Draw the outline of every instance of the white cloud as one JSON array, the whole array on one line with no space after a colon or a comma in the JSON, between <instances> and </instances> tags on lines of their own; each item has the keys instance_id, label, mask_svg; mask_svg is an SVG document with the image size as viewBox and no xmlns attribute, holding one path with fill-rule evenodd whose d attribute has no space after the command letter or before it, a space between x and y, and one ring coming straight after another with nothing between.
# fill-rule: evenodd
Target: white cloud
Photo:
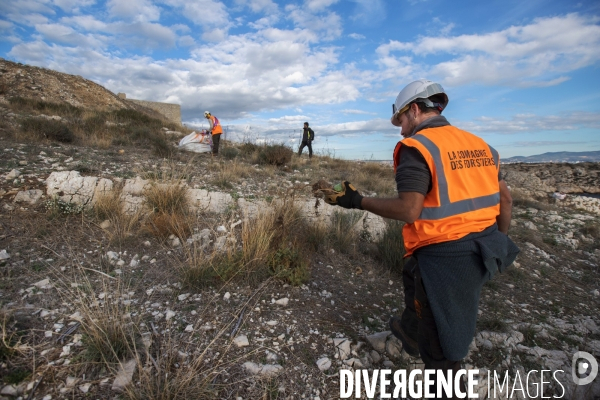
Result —
<instances>
[{"instance_id":1,"label":"white cloud","mask_svg":"<svg viewBox=\"0 0 600 400\"><path fill-rule=\"evenodd\" d=\"M294 115L292 116L285 116L277 118L272 118L268 120L268 124L274 124L292 126L298 126L302 127L304 122L310 118L304 115Z\"/></svg>"},{"instance_id":2,"label":"white cloud","mask_svg":"<svg viewBox=\"0 0 600 400\"><path fill-rule=\"evenodd\" d=\"M271 0L250 0L246 2L248 7L255 13L262 12L268 12L272 13L278 11L278 5Z\"/></svg>"},{"instance_id":3,"label":"white cloud","mask_svg":"<svg viewBox=\"0 0 600 400\"><path fill-rule=\"evenodd\" d=\"M362 110L352 109L344 109L340 111L344 114L357 115L376 115L376 113L374 113Z\"/></svg>"},{"instance_id":4,"label":"white cloud","mask_svg":"<svg viewBox=\"0 0 600 400\"><path fill-rule=\"evenodd\" d=\"M207 0L196 0L192 1L186 0L161 0L163 3L175 8L182 9L182 16L186 18L196 25L199 25L209 29L217 28L227 30L230 28L231 24L227 7L221 1Z\"/></svg>"},{"instance_id":5,"label":"white cloud","mask_svg":"<svg viewBox=\"0 0 600 400\"><path fill-rule=\"evenodd\" d=\"M0 20L0 32L4 33L12 31L13 27L14 29L14 25L12 22L8 21Z\"/></svg>"},{"instance_id":6,"label":"white cloud","mask_svg":"<svg viewBox=\"0 0 600 400\"><path fill-rule=\"evenodd\" d=\"M107 7L109 12L112 17L124 19L139 22L157 21L160 16L160 9L156 6L152 4L150 0L109 0L107 3Z\"/></svg>"},{"instance_id":7,"label":"white cloud","mask_svg":"<svg viewBox=\"0 0 600 400\"><path fill-rule=\"evenodd\" d=\"M43 36L44 40L59 44L64 44L72 46L82 46L88 48L98 49L103 47L106 42L106 38L100 35L84 35L72 29L71 27L60 24L41 24L35 26L36 30Z\"/></svg>"},{"instance_id":8,"label":"white cloud","mask_svg":"<svg viewBox=\"0 0 600 400\"><path fill-rule=\"evenodd\" d=\"M559 115L541 116L530 114L519 114L515 115L510 119L506 119L486 117L480 117L468 122L457 122L456 125L468 131L475 133L488 133L511 134L529 132L534 133L552 131L571 131L584 128L593 129L600 129L600 115L597 113L585 112L575 112Z\"/></svg>"},{"instance_id":9,"label":"white cloud","mask_svg":"<svg viewBox=\"0 0 600 400\"><path fill-rule=\"evenodd\" d=\"M254 29L259 30L263 30L271 27L275 25L280 20L279 15L280 14L274 13L269 15L252 22L249 22L248 25L249 26Z\"/></svg>"},{"instance_id":10,"label":"white cloud","mask_svg":"<svg viewBox=\"0 0 600 400\"><path fill-rule=\"evenodd\" d=\"M107 25L105 22L98 20L94 17L85 15L87 16L82 16L66 17L61 19L61 23L77 28L92 32L95 31L106 31Z\"/></svg>"},{"instance_id":11,"label":"white cloud","mask_svg":"<svg viewBox=\"0 0 600 400\"><path fill-rule=\"evenodd\" d=\"M391 53L399 52L419 57L431 55L446 56L451 58L421 70L424 75L439 77L443 83L454 86L476 82L490 85L497 84L520 86L546 86L558 84L568 79L564 74L591 65L600 59L600 28L596 19L573 14L569 14L565 16L535 19L530 25L513 26L504 30L490 33L453 36L422 37L413 42L390 41L377 49L381 64L390 68L398 58Z\"/></svg>"},{"instance_id":12,"label":"white cloud","mask_svg":"<svg viewBox=\"0 0 600 400\"><path fill-rule=\"evenodd\" d=\"M357 40L361 40L367 38L364 35L355 33L352 33L348 35L351 38Z\"/></svg>"},{"instance_id":13,"label":"white cloud","mask_svg":"<svg viewBox=\"0 0 600 400\"><path fill-rule=\"evenodd\" d=\"M338 2L340 0L305 0L305 4L308 9L314 12L315 11L320 11Z\"/></svg>"},{"instance_id":14,"label":"white cloud","mask_svg":"<svg viewBox=\"0 0 600 400\"><path fill-rule=\"evenodd\" d=\"M341 18L337 14L332 12L316 15L293 5L286 6L287 18L293 21L296 27L303 29L307 29L319 34L320 39L325 40L333 40L341 36L342 32Z\"/></svg>"},{"instance_id":15,"label":"white cloud","mask_svg":"<svg viewBox=\"0 0 600 400\"><path fill-rule=\"evenodd\" d=\"M382 21L385 17L386 10L384 0L353 0L356 4L354 12L351 19L360 23L367 26L371 26L375 23Z\"/></svg>"},{"instance_id":16,"label":"white cloud","mask_svg":"<svg viewBox=\"0 0 600 400\"><path fill-rule=\"evenodd\" d=\"M69 12L75 13L79 13L81 8L89 6L95 4L97 0L53 0L52 2L63 10Z\"/></svg>"}]
</instances>

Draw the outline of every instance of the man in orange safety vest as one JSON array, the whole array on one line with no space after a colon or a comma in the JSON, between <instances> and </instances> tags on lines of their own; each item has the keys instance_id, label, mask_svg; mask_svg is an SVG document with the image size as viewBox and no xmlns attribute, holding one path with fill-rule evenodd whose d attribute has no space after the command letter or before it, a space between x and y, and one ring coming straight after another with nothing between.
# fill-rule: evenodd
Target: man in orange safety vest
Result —
<instances>
[{"instance_id":1,"label":"man in orange safety vest","mask_svg":"<svg viewBox=\"0 0 600 400\"><path fill-rule=\"evenodd\" d=\"M509 189L500 174L498 152L479 137L453 126L441 114L450 100L441 85L422 78L409 84L399 93L393 106L392 124L401 128L403 139L396 146L393 156L398 197L385 199L364 197L348 182L343 183L342 190L325 197L328 203L347 208L363 209L383 217L404 221L403 237L406 254L403 268L404 310L401 317L392 316L389 322L391 332L403 343L403 348L409 355L422 358L426 369L434 369L437 373L451 370L456 372L461 369L461 360L466 356L475 332L480 292L484 283L513 263L519 250L508 236L511 217L512 200Z\"/></svg>"}]
</instances>

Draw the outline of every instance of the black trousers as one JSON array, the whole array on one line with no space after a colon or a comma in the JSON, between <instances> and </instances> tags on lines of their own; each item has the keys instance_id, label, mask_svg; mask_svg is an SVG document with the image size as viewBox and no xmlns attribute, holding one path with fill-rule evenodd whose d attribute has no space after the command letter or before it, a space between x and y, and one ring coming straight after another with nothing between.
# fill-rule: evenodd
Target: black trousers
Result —
<instances>
[{"instance_id":1,"label":"black trousers","mask_svg":"<svg viewBox=\"0 0 600 400\"><path fill-rule=\"evenodd\" d=\"M213 154L218 154L218 150L220 141L221 134L215 134L217 135L212 135L213 150Z\"/></svg>"},{"instance_id":2,"label":"black trousers","mask_svg":"<svg viewBox=\"0 0 600 400\"><path fill-rule=\"evenodd\" d=\"M309 151L309 158L312 157L313 153L312 146L312 140L303 140L299 149L298 154L299 155L301 155L304 148L304 147L308 147Z\"/></svg>"},{"instance_id":3,"label":"black trousers","mask_svg":"<svg viewBox=\"0 0 600 400\"><path fill-rule=\"evenodd\" d=\"M456 373L462 366L461 360L449 360L445 358L439 338L438 331L433 314L427 300L427 295L423 283L416 258L412 257L405 262L403 270L403 281L405 301L405 308L401 317L401 326L405 333L412 339L418 343L419 350L421 358L425 365L425 369L434 369L445 374L447 370L453 370L453 378ZM461 383L461 392L465 392L464 379ZM429 389L431 393L436 393L435 385ZM443 396L439 399L447 399L448 397Z\"/></svg>"}]
</instances>

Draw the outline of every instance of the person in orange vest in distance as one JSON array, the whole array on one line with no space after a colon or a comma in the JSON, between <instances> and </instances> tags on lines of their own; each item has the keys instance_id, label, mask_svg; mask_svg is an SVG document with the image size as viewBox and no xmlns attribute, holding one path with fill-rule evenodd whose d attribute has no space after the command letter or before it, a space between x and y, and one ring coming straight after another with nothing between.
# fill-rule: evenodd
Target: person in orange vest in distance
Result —
<instances>
[{"instance_id":1,"label":"person in orange vest in distance","mask_svg":"<svg viewBox=\"0 0 600 400\"><path fill-rule=\"evenodd\" d=\"M348 182L343 182L342 190L325 197L326 202L346 208L363 209L383 217L404 221L403 238L406 252L403 265L404 309L401 317L391 316L389 323L391 331L402 343L404 349L409 355L422 358L426 368L444 372L461 370L461 360L466 356L475 332L480 292L484 283L513 263L519 250L508 236L511 217L512 199L508 188L500 173L498 152L479 137L453 126L441 114L449 100L441 85L422 78L409 84L399 93L393 106L392 124L401 128L402 139L396 146L393 156L398 197L385 199L364 197Z\"/></svg>"},{"instance_id":2,"label":"person in orange vest in distance","mask_svg":"<svg viewBox=\"0 0 600 400\"><path fill-rule=\"evenodd\" d=\"M219 120L208 111L205 111L204 114L205 118L209 120L210 126L208 130L212 135L213 151L214 156L218 155L218 151L220 139L220 135L223 133L221 124L220 124Z\"/></svg>"}]
</instances>

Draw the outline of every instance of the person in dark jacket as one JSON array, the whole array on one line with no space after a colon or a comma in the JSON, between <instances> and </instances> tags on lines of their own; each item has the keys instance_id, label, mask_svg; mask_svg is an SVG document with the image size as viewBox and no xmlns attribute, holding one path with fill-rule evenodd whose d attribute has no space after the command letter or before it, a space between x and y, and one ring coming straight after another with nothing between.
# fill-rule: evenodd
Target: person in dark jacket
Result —
<instances>
[{"instance_id":1,"label":"person in dark jacket","mask_svg":"<svg viewBox=\"0 0 600 400\"><path fill-rule=\"evenodd\" d=\"M309 158L312 158L313 153L312 146L312 142L314 139L314 132L309 126L309 122L304 122L302 142L297 155L301 155L304 148L304 147L308 147L309 151Z\"/></svg>"}]
</instances>

